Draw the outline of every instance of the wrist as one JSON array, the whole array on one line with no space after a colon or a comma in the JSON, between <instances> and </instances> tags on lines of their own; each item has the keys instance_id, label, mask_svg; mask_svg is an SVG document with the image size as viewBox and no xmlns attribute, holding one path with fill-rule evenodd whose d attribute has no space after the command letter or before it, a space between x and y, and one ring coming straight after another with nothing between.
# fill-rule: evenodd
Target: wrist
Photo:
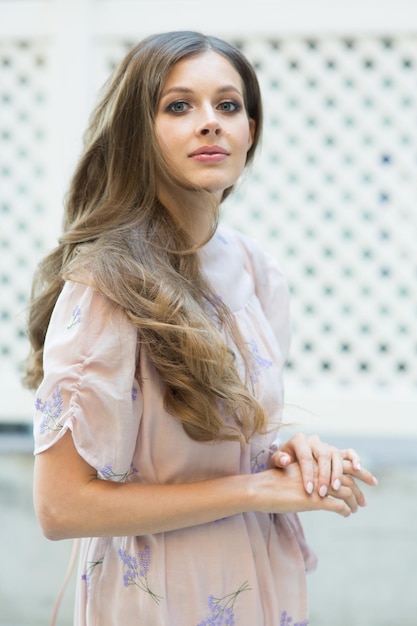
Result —
<instances>
[{"instance_id":1,"label":"wrist","mask_svg":"<svg viewBox=\"0 0 417 626\"><path fill-rule=\"evenodd\" d=\"M246 511L254 511L266 513L270 513L279 499L279 484L283 474L283 469L275 468L274 468L246 476L246 490L245 495Z\"/></svg>"}]
</instances>

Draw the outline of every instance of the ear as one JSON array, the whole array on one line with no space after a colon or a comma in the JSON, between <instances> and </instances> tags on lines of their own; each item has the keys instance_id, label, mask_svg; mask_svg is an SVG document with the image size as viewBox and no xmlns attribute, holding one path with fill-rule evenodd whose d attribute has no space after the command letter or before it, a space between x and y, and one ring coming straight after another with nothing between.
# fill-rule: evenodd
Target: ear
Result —
<instances>
[{"instance_id":1,"label":"ear","mask_svg":"<svg viewBox=\"0 0 417 626\"><path fill-rule=\"evenodd\" d=\"M253 118L249 118L249 131L248 148L248 152L251 147L252 147L255 135L256 127L256 123L254 119Z\"/></svg>"}]
</instances>

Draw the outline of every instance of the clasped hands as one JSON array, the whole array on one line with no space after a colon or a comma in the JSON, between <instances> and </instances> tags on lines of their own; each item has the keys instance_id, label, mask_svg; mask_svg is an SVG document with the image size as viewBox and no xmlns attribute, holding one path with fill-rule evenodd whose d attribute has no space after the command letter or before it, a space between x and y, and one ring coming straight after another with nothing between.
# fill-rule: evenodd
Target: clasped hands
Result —
<instances>
[{"instance_id":1,"label":"clasped hands","mask_svg":"<svg viewBox=\"0 0 417 626\"><path fill-rule=\"evenodd\" d=\"M324 442L317 435L296 434L274 452L271 456L271 467L279 469L302 481L306 494L317 501L317 508L328 508L320 506L320 501L326 498L337 499L344 502L342 507L341 502L333 510L345 516L357 511L359 506L366 506L365 497L356 481L361 481L370 486L376 486L379 482L370 472L362 467L359 455L352 449L340 450Z\"/></svg>"}]
</instances>

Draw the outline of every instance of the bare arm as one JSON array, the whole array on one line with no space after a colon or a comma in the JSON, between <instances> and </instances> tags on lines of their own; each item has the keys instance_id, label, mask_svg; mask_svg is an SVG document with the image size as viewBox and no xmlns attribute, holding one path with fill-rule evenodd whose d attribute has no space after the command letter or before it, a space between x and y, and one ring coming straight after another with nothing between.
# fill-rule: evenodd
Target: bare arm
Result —
<instances>
[{"instance_id":1,"label":"bare arm","mask_svg":"<svg viewBox=\"0 0 417 626\"><path fill-rule=\"evenodd\" d=\"M71 433L67 432L59 442L36 457L34 491L36 513L45 534L49 539L56 540L74 537L97 536L116 536L152 534L196 525L228 516L253 510L274 513L295 512L319 509L333 511L346 517L364 503L363 496L351 477L347 477L343 487L324 499L316 494L306 494L299 465L295 463L285 469L273 469L255 474L223 477L195 483L164 485L146 485L139 483L116 483L98 479L95 470L80 457L74 446Z\"/></svg>"},{"instance_id":2,"label":"bare arm","mask_svg":"<svg viewBox=\"0 0 417 626\"><path fill-rule=\"evenodd\" d=\"M119 483L97 479L97 472L77 453L69 430L61 440L35 458L35 473L34 492L36 513L46 536L51 539L88 536L114 536L137 535L161 532L199 524L242 511L243 492L242 477L235 476L191 484L149 485L138 483Z\"/></svg>"}]
</instances>

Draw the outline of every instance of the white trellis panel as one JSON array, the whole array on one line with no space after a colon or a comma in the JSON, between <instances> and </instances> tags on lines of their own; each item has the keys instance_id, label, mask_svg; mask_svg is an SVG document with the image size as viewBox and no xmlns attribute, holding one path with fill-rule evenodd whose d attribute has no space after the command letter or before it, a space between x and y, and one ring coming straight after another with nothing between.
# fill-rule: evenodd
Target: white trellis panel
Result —
<instances>
[{"instance_id":1,"label":"white trellis panel","mask_svg":"<svg viewBox=\"0 0 417 626\"><path fill-rule=\"evenodd\" d=\"M145 34L188 27L223 36L239 46L257 67L264 97L266 130L258 160L224 210L224 221L257 237L284 265L292 290L293 346L287 373L287 418L312 429L383 434L417 434L417 334L417 299L415 286L417 277L417 116L417 6L412 2L315 0L232 2L189 0L90 0L0 1L0 393L0 420L31 420L31 396L20 388L21 365L28 348L24 334L25 312L33 269L38 259L53 246L59 232L63 196L97 89L126 50Z\"/></svg>"}]
</instances>

